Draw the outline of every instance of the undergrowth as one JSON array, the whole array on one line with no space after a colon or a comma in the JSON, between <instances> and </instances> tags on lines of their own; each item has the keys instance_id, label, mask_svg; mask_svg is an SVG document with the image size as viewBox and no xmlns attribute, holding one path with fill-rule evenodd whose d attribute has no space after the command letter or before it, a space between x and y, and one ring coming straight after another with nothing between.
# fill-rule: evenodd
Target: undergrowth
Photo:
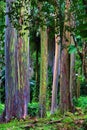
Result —
<instances>
[{"instance_id":1,"label":"undergrowth","mask_svg":"<svg viewBox=\"0 0 87 130\"><path fill-rule=\"evenodd\" d=\"M45 118L39 119L41 118L36 117L38 112L38 104L36 103L32 103L28 105L28 110L30 114L27 116L25 120L20 120L20 121L16 119L15 119L8 123L0 124L0 130L87 130L87 115L85 110L87 107L87 97L81 97L76 101L74 102L76 106L76 110L75 113L67 112L63 115L61 114L59 110L57 111L52 115L51 116L50 112L47 112L47 117ZM0 104L0 112L1 114L4 109L4 105Z\"/></svg>"}]
</instances>

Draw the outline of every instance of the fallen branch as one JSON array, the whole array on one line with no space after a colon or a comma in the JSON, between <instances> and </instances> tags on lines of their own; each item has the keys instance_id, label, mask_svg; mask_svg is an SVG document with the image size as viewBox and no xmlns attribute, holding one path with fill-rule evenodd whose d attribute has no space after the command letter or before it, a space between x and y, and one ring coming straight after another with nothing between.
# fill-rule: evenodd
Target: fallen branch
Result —
<instances>
[{"instance_id":1,"label":"fallen branch","mask_svg":"<svg viewBox=\"0 0 87 130\"><path fill-rule=\"evenodd\" d=\"M63 119L52 121L48 122L47 124L59 123L64 119L62 118Z\"/></svg>"}]
</instances>

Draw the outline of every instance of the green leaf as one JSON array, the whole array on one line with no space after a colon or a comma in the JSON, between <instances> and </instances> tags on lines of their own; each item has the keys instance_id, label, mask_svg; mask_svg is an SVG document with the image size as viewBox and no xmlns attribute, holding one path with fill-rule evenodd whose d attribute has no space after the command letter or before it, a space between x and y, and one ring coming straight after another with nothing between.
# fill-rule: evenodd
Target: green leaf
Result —
<instances>
[{"instance_id":1,"label":"green leaf","mask_svg":"<svg viewBox=\"0 0 87 130\"><path fill-rule=\"evenodd\" d=\"M78 49L74 46L76 45L70 45L68 49L69 54L75 53L77 50Z\"/></svg>"}]
</instances>

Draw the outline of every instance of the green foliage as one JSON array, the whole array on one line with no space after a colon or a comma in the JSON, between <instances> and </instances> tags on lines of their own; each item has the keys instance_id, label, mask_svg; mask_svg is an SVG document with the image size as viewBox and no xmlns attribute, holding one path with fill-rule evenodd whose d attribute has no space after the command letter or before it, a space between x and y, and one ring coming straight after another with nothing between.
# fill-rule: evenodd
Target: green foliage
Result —
<instances>
[{"instance_id":1,"label":"green foliage","mask_svg":"<svg viewBox=\"0 0 87 130\"><path fill-rule=\"evenodd\" d=\"M4 72L3 74L4 70L4 64L5 66L4 59L4 35L5 29L4 31L5 27L5 2L2 0L0 2L0 103L3 102L4 104L4 97L5 99L4 90L4 82L5 78L4 77Z\"/></svg>"},{"instance_id":2,"label":"green foliage","mask_svg":"<svg viewBox=\"0 0 87 130\"><path fill-rule=\"evenodd\" d=\"M59 111L57 111L56 114L52 115L49 115L49 117L41 119L37 118L33 117L35 118L30 118L28 117L24 120L20 119L22 120L19 120L15 119L10 122L2 124L0 124L0 130L6 130L10 129L15 130L28 130L26 129L35 130L86 130L87 128L87 114L86 117L84 112L83 115L79 115L79 114L78 112L78 116L75 114L68 112L64 114L66 115L61 115ZM3 105L0 105L0 109L1 107ZM3 108L4 110L4 107Z\"/></svg>"},{"instance_id":3,"label":"green foliage","mask_svg":"<svg viewBox=\"0 0 87 130\"><path fill-rule=\"evenodd\" d=\"M28 106L28 114L33 117L37 116L38 114L39 108L39 104L35 102L31 102L33 103L29 103Z\"/></svg>"},{"instance_id":4,"label":"green foliage","mask_svg":"<svg viewBox=\"0 0 87 130\"><path fill-rule=\"evenodd\" d=\"M0 78L1 82L0 91L0 97L1 103L4 103L5 101L5 67L3 67L1 73Z\"/></svg>"},{"instance_id":5,"label":"green foliage","mask_svg":"<svg viewBox=\"0 0 87 130\"><path fill-rule=\"evenodd\" d=\"M4 105L2 104L0 104L0 116L4 110Z\"/></svg>"},{"instance_id":6,"label":"green foliage","mask_svg":"<svg viewBox=\"0 0 87 130\"><path fill-rule=\"evenodd\" d=\"M79 35L80 36L82 40L87 41L87 35L86 37L87 31L87 18L86 7L87 5L84 5L82 0L76 0L78 1L74 0L71 5L71 9L70 9L74 17L76 24L75 28L74 29L74 33L77 35L75 36Z\"/></svg>"},{"instance_id":7,"label":"green foliage","mask_svg":"<svg viewBox=\"0 0 87 130\"><path fill-rule=\"evenodd\" d=\"M81 85L81 92L80 92L82 96L85 95L83 96L87 96L87 85L86 81L82 80Z\"/></svg>"},{"instance_id":8,"label":"green foliage","mask_svg":"<svg viewBox=\"0 0 87 130\"><path fill-rule=\"evenodd\" d=\"M79 57L79 55L76 55L75 66L75 70L77 74L79 69L81 70L81 67L82 63Z\"/></svg>"},{"instance_id":9,"label":"green foliage","mask_svg":"<svg viewBox=\"0 0 87 130\"><path fill-rule=\"evenodd\" d=\"M4 34L5 30L4 32L5 24L5 2L4 2L1 0L0 3L0 71L3 67L4 63Z\"/></svg>"},{"instance_id":10,"label":"green foliage","mask_svg":"<svg viewBox=\"0 0 87 130\"><path fill-rule=\"evenodd\" d=\"M31 56L32 54L31 58L33 59L33 67L35 71L36 61L36 53L35 51L37 44L38 41L35 41L36 35L37 34L39 34L38 36L40 37L40 31L39 26L42 24L44 24L44 20L41 20L38 7L37 6L37 0L32 0L30 6L31 14L29 14L28 9L27 11L29 5L28 4L29 0L25 0L25 4L23 5L22 6L22 1L16 0L16 2L14 3L12 3L12 9L9 15L11 18L12 22L14 26L15 27L20 30L21 28L19 24L20 14L20 9L26 5L25 10L23 15L24 19L24 23L22 24L26 25L26 29L29 29L29 25L26 24L29 22L30 22L30 36L31 40L35 43L30 46L33 46L30 51L33 50ZM82 62L81 61L78 54L77 49L82 53L82 51L83 41L87 41L87 15L85 12L85 8L81 0L75 0L72 2L71 9L73 16L75 16L75 28L73 29L69 27L66 27L66 30L71 31L75 36L77 46L73 45L70 45L68 49L68 50L70 54L75 53L76 55L75 68L77 75L78 73L78 68L81 71ZM58 8L60 10L57 10L58 16L54 15L55 11L55 6L57 7L58 6L53 4L49 2L51 1L47 1L43 2L43 5L41 10L43 15L44 17L45 15L46 23L47 27L51 27L52 29L51 31L54 37L54 30L53 32L54 26L54 18L58 19L57 20L57 28L61 30L61 27L64 27L59 24L64 23L60 20L59 22L59 17L62 17L62 21L64 18L64 0L60 1L60 0L58 1L61 5ZM5 68L3 67L4 65L4 27L5 19L4 15L5 7L5 3L1 0L0 3L0 57L0 69L2 69L2 71L0 74L1 84L0 93L2 97L3 101L5 96L4 89L5 73L4 75ZM47 108L50 109L51 100L52 80L52 70L50 67L48 70L48 78L47 97ZM37 116L38 114L39 107L38 103L34 102L28 104L28 112L30 116ZM87 109L87 97L80 97L78 100L74 99L74 103L77 107L81 107L83 109ZM85 93L87 90L87 86L85 82L84 84L84 78L82 74L81 74L76 77L81 81L81 87L82 85L81 91L82 93L81 94ZM34 75L32 79L30 81L31 94L31 98L32 100L34 95L35 89L39 90L34 86L36 86L35 75ZM71 123L72 121L71 117L66 117L63 121L63 123ZM52 120L55 120L57 116L61 116L59 113L55 113L53 116ZM4 108L4 105L0 105L0 112L1 114ZM41 129L51 129L54 127L47 127L45 126ZM83 88L85 88L85 91L82 92L82 87ZM50 114L49 111L47 116L50 117ZM40 63L40 56L38 56L39 58L39 65ZM13 125L15 129L16 129L14 125ZM51 34L50 38L52 36ZM19 129L21 128L16 128ZM35 33L35 37L34 35ZM35 44L36 42L36 46Z\"/></svg>"},{"instance_id":11,"label":"green foliage","mask_svg":"<svg viewBox=\"0 0 87 130\"><path fill-rule=\"evenodd\" d=\"M65 123L72 123L73 121L71 117L67 117L62 121Z\"/></svg>"},{"instance_id":12,"label":"green foliage","mask_svg":"<svg viewBox=\"0 0 87 130\"><path fill-rule=\"evenodd\" d=\"M86 119L83 124L82 127L82 129L80 130L87 130L87 119Z\"/></svg>"},{"instance_id":13,"label":"green foliage","mask_svg":"<svg viewBox=\"0 0 87 130\"><path fill-rule=\"evenodd\" d=\"M30 82L30 92L31 102L33 100L34 96L34 92L36 84L36 81L33 79L31 79Z\"/></svg>"},{"instance_id":14,"label":"green foliage","mask_svg":"<svg viewBox=\"0 0 87 130\"><path fill-rule=\"evenodd\" d=\"M87 97L83 97L81 96L80 98L76 99L74 99L74 103L77 107L81 107L83 109L87 109Z\"/></svg>"},{"instance_id":15,"label":"green foliage","mask_svg":"<svg viewBox=\"0 0 87 130\"><path fill-rule=\"evenodd\" d=\"M68 48L69 53L71 54L76 52L77 50L77 48L75 47L76 46L71 44Z\"/></svg>"}]
</instances>

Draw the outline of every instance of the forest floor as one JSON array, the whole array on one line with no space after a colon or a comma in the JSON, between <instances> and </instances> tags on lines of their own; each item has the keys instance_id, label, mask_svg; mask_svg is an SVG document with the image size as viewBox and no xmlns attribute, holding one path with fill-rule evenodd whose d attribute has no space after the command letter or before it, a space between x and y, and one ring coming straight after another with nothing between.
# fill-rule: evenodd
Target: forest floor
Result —
<instances>
[{"instance_id":1,"label":"forest floor","mask_svg":"<svg viewBox=\"0 0 87 130\"><path fill-rule=\"evenodd\" d=\"M77 108L75 113L73 113L75 114L68 112L63 115L62 116L58 110L54 115L51 115L49 113L47 118L45 118L41 119L36 117L32 117L32 118L28 116L25 120L22 120L18 121L17 119L13 119L12 121L8 123L0 124L0 130L87 130L87 114L86 112L82 112L84 111L80 108Z\"/></svg>"}]
</instances>

